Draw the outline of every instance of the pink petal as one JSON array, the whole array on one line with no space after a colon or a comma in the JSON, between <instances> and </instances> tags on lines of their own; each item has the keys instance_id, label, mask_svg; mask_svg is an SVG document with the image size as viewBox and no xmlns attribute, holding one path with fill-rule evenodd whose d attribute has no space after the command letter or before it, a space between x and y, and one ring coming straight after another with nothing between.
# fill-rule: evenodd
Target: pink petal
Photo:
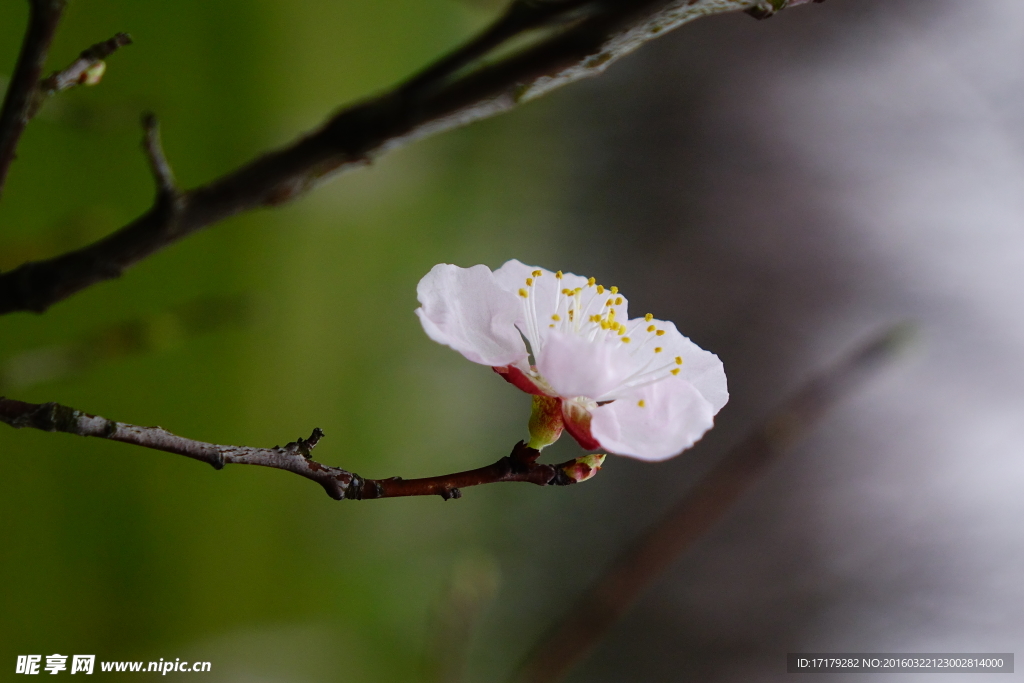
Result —
<instances>
[{"instance_id":1,"label":"pink petal","mask_svg":"<svg viewBox=\"0 0 1024 683\"><path fill-rule=\"evenodd\" d=\"M713 425L714 407L692 384L677 377L672 377L636 390L633 394L596 408L592 412L590 431L602 448L614 453L649 461L665 460L692 446Z\"/></svg>"},{"instance_id":2,"label":"pink petal","mask_svg":"<svg viewBox=\"0 0 1024 683\"><path fill-rule=\"evenodd\" d=\"M533 395L545 395L545 392L536 385L530 377L519 368L514 365L495 367L491 368L508 382L526 393Z\"/></svg>"},{"instance_id":3,"label":"pink petal","mask_svg":"<svg viewBox=\"0 0 1024 683\"><path fill-rule=\"evenodd\" d=\"M454 349L473 362L491 366L504 366L527 358L527 350L515 325L521 306L515 296L499 287L489 269L482 265L464 268L448 264L439 264L420 280L417 289L417 296L421 306L416 312L426 333L431 339Z\"/></svg>"},{"instance_id":4,"label":"pink petal","mask_svg":"<svg viewBox=\"0 0 1024 683\"><path fill-rule=\"evenodd\" d=\"M581 396L591 398L600 396L615 388L634 371L636 366L628 351L628 346L616 341L590 341L579 335L551 330L546 339L544 347L536 359L536 366L541 375L560 397L569 398Z\"/></svg>"},{"instance_id":5,"label":"pink petal","mask_svg":"<svg viewBox=\"0 0 1024 683\"><path fill-rule=\"evenodd\" d=\"M563 423L566 430L585 450L598 450L602 445L591 435L591 427L592 413L586 408L574 401L569 400L562 402Z\"/></svg>"}]
</instances>

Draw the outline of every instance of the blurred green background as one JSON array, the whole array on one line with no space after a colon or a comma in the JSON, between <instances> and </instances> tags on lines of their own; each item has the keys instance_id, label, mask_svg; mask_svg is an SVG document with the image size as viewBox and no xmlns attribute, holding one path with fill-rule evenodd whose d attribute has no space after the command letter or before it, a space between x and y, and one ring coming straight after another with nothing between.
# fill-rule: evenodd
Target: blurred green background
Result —
<instances>
[{"instance_id":1,"label":"blurred green background","mask_svg":"<svg viewBox=\"0 0 1024 683\"><path fill-rule=\"evenodd\" d=\"M0 320L0 394L34 402L57 401L124 422L159 425L185 436L220 443L270 446L325 429L317 458L368 476L428 476L492 463L524 435L529 398L424 336L413 313L417 280L437 262L499 265L510 257L557 268L557 140L543 131L552 108L544 104L401 150L286 207L237 217L168 249L114 281L95 287L41 315L12 315ZM530 525L572 505L577 491L492 486L468 491L459 502L428 499L336 503L310 482L278 471L236 467L219 472L184 458L112 443L3 427L0 431L0 666L7 671L18 654L96 654L100 660L192 659L212 661L211 681L383 681L444 679L458 663L467 626L503 584L503 551ZM165 147L182 186L199 185L313 126L341 105L387 87L453 46L489 19L494 8L445 0L346 2L72 0L51 53L48 71L69 63L81 49L118 31L129 31L136 43L111 57L101 86L73 90L50 101L25 134L0 209L0 270L80 246L124 224L150 206L153 190L140 148L139 114L150 109L161 117ZM0 4L0 73L12 69L26 18L26 2ZM530 634L524 631L483 651L481 670L505 671Z\"/></svg>"}]
</instances>

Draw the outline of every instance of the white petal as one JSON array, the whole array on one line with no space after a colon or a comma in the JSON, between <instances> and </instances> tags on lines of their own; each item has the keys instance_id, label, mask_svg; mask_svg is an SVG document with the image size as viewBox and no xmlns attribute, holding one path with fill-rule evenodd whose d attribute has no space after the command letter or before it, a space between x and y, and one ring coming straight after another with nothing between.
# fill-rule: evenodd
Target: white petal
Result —
<instances>
[{"instance_id":1,"label":"white petal","mask_svg":"<svg viewBox=\"0 0 1024 683\"><path fill-rule=\"evenodd\" d=\"M637 390L631 395L592 409L591 434L605 449L613 453L650 461L665 460L692 446L713 424L714 408L692 384L675 376Z\"/></svg>"},{"instance_id":2,"label":"white petal","mask_svg":"<svg viewBox=\"0 0 1024 683\"><path fill-rule=\"evenodd\" d=\"M673 322L669 321L638 319L630 322L629 328L639 330L630 341L635 345L643 345L637 356L638 360L642 365L654 358L651 367L671 366L676 367L673 363L676 358L682 358L683 364L677 367L680 371L677 376L693 385L712 406L715 415L727 403L729 397L723 364L715 354L701 348L679 332ZM651 334L645 331L651 326L663 331L663 335L644 340ZM661 352L654 354L656 348L662 348Z\"/></svg>"},{"instance_id":3,"label":"white petal","mask_svg":"<svg viewBox=\"0 0 1024 683\"><path fill-rule=\"evenodd\" d=\"M491 366L504 366L527 358L526 348L515 325L521 307L515 295L504 290L498 285L489 269L484 265L462 268L448 264L439 264L420 280L417 289L417 297L422 307L415 309L426 333L431 339L454 349L473 362Z\"/></svg>"},{"instance_id":4,"label":"white petal","mask_svg":"<svg viewBox=\"0 0 1024 683\"><path fill-rule=\"evenodd\" d=\"M628 346L616 341L588 341L585 337L571 333L552 331L548 336L542 353L536 357L538 371L559 396L566 398L600 396L616 387L635 370L635 363L628 353Z\"/></svg>"}]
</instances>

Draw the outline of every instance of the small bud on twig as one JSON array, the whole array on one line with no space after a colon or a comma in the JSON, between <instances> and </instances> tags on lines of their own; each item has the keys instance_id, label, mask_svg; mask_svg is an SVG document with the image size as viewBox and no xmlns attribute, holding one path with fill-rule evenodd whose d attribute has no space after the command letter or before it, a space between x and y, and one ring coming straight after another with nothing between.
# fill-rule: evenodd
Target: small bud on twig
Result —
<instances>
[{"instance_id":1,"label":"small bud on twig","mask_svg":"<svg viewBox=\"0 0 1024 683\"><path fill-rule=\"evenodd\" d=\"M602 467L606 457L606 454L590 454L585 456L579 457L561 468L568 478L576 483L580 483L588 480L595 476Z\"/></svg>"}]
</instances>

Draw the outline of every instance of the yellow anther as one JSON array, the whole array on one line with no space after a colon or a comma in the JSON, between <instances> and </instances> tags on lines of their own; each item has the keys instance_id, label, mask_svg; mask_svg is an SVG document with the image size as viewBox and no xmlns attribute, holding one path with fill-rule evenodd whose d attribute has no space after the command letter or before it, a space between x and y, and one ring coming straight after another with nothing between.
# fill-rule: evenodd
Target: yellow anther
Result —
<instances>
[{"instance_id":1,"label":"yellow anther","mask_svg":"<svg viewBox=\"0 0 1024 683\"><path fill-rule=\"evenodd\" d=\"M587 286L591 286L595 285L596 281L597 280L593 277L589 277L587 281Z\"/></svg>"},{"instance_id":2,"label":"yellow anther","mask_svg":"<svg viewBox=\"0 0 1024 683\"><path fill-rule=\"evenodd\" d=\"M533 286L533 278L527 278L526 281L527 286Z\"/></svg>"},{"instance_id":3,"label":"yellow anther","mask_svg":"<svg viewBox=\"0 0 1024 683\"><path fill-rule=\"evenodd\" d=\"M655 353L659 353L662 352L663 348L661 347L655 347L654 351Z\"/></svg>"},{"instance_id":4,"label":"yellow anther","mask_svg":"<svg viewBox=\"0 0 1024 683\"><path fill-rule=\"evenodd\" d=\"M606 330L610 328L610 324L606 321L602 321L600 325L603 330Z\"/></svg>"},{"instance_id":5,"label":"yellow anther","mask_svg":"<svg viewBox=\"0 0 1024 683\"><path fill-rule=\"evenodd\" d=\"M682 365L683 363L683 361L682 357L677 356L675 359L675 363L678 365Z\"/></svg>"},{"instance_id":6,"label":"yellow anther","mask_svg":"<svg viewBox=\"0 0 1024 683\"><path fill-rule=\"evenodd\" d=\"M556 326L553 324L549 324L549 328L553 328Z\"/></svg>"},{"instance_id":7,"label":"yellow anther","mask_svg":"<svg viewBox=\"0 0 1024 683\"><path fill-rule=\"evenodd\" d=\"M637 405L642 408L645 407L645 401L641 399L641 400L638 401Z\"/></svg>"},{"instance_id":8,"label":"yellow anther","mask_svg":"<svg viewBox=\"0 0 1024 683\"><path fill-rule=\"evenodd\" d=\"M561 319L559 315L557 314L553 314L551 317L552 320L556 321L560 321Z\"/></svg>"},{"instance_id":9,"label":"yellow anther","mask_svg":"<svg viewBox=\"0 0 1024 683\"><path fill-rule=\"evenodd\" d=\"M671 374L674 375L678 375L680 371L679 367L671 370Z\"/></svg>"},{"instance_id":10,"label":"yellow anther","mask_svg":"<svg viewBox=\"0 0 1024 683\"><path fill-rule=\"evenodd\" d=\"M555 275L557 279L562 279L563 275L562 271L557 271Z\"/></svg>"},{"instance_id":11,"label":"yellow anther","mask_svg":"<svg viewBox=\"0 0 1024 683\"><path fill-rule=\"evenodd\" d=\"M597 292L599 295L604 293L605 289L603 286L604 285L598 285L597 288Z\"/></svg>"},{"instance_id":12,"label":"yellow anther","mask_svg":"<svg viewBox=\"0 0 1024 683\"><path fill-rule=\"evenodd\" d=\"M660 329L656 331L656 335L658 336L662 336L665 334L665 330L662 330Z\"/></svg>"},{"instance_id":13,"label":"yellow anther","mask_svg":"<svg viewBox=\"0 0 1024 683\"><path fill-rule=\"evenodd\" d=\"M581 293L583 288L579 287L578 287L573 290L573 294L577 294Z\"/></svg>"},{"instance_id":14,"label":"yellow anther","mask_svg":"<svg viewBox=\"0 0 1024 683\"><path fill-rule=\"evenodd\" d=\"M655 331L656 327L653 325L649 325L646 330L647 332L651 332Z\"/></svg>"},{"instance_id":15,"label":"yellow anther","mask_svg":"<svg viewBox=\"0 0 1024 683\"><path fill-rule=\"evenodd\" d=\"M570 321L572 321L574 318L574 310L570 309L568 312L568 316Z\"/></svg>"},{"instance_id":16,"label":"yellow anther","mask_svg":"<svg viewBox=\"0 0 1024 683\"><path fill-rule=\"evenodd\" d=\"M524 298L528 298L528 294L526 290L522 288L518 290L519 295Z\"/></svg>"},{"instance_id":17,"label":"yellow anther","mask_svg":"<svg viewBox=\"0 0 1024 683\"><path fill-rule=\"evenodd\" d=\"M624 343L630 343L631 340L630 337L623 337L621 341Z\"/></svg>"},{"instance_id":18,"label":"yellow anther","mask_svg":"<svg viewBox=\"0 0 1024 683\"><path fill-rule=\"evenodd\" d=\"M538 278L542 276L543 272L540 270L534 270L532 273L533 277Z\"/></svg>"},{"instance_id":19,"label":"yellow anther","mask_svg":"<svg viewBox=\"0 0 1024 683\"><path fill-rule=\"evenodd\" d=\"M562 289L562 294L567 296L571 296L573 295L573 291L569 289Z\"/></svg>"},{"instance_id":20,"label":"yellow anther","mask_svg":"<svg viewBox=\"0 0 1024 683\"><path fill-rule=\"evenodd\" d=\"M649 313L647 313L644 317L645 321L650 322L652 319L653 321L653 314Z\"/></svg>"},{"instance_id":21,"label":"yellow anther","mask_svg":"<svg viewBox=\"0 0 1024 683\"><path fill-rule=\"evenodd\" d=\"M615 305L621 305L623 302L623 298L621 297L616 297L615 301Z\"/></svg>"},{"instance_id":22,"label":"yellow anther","mask_svg":"<svg viewBox=\"0 0 1024 683\"><path fill-rule=\"evenodd\" d=\"M605 305L610 307L610 306L614 305L614 299L610 298L606 301L606 303Z\"/></svg>"},{"instance_id":23,"label":"yellow anther","mask_svg":"<svg viewBox=\"0 0 1024 683\"><path fill-rule=\"evenodd\" d=\"M619 290L617 286L612 286L610 289L611 293L613 294L617 294Z\"/></svg>"}]
</instances>

